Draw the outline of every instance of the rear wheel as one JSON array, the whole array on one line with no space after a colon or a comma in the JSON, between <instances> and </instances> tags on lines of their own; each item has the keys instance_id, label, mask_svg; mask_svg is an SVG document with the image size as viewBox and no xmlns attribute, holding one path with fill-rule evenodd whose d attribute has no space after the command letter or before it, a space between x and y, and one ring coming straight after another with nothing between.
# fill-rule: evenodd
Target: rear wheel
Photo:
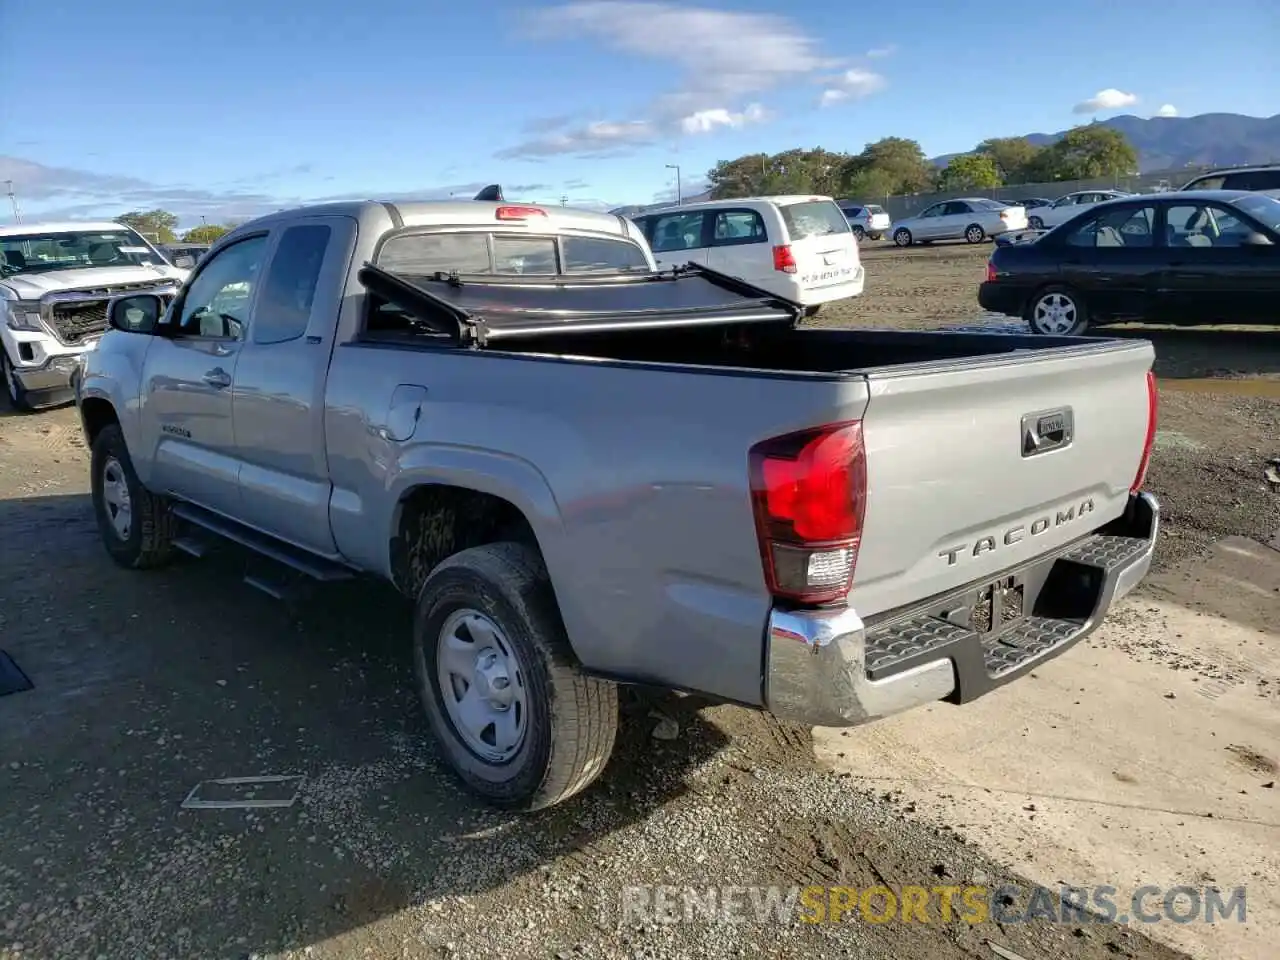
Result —
<instances>
[{"instance_id":1,"label":"rear wheel","mask_svg":"<svg viewBox=\"0 0 1280 960\"><path fill-rule=\"evenodd\" d=\"M27 391L22 387L14 373L12 364L3 346L0 344L0 380L4 382L6 396L10 407L16 411L26 412L32 409L28 399Z\"/></svg>"},{"instance_id":2,"label":"rear wheel","mask_svg":"<svg viewBox=\"0 0 1280 960\"><path fill-rule=\"evenodd\" d=\"M900 228L893 233L893 240L896 245L900 247L909 247L913 241L911 231L906 228Z\"/></svg>"},{"instance_id":3,"label":"rear wheel","mask_svg":"<svg viewBox=\"0 0 1280 960\"><path fill-rule=\"evenodd\" d=\"M985 232L981 226L977 224L971 224L966 228L964 236L967 242L971 244L976 244L982 242L985 238Z\"/></svg>"},{"instance_id":4,"label":"rear wheel","mask_svg":"<svg viewBox=\"0 0 1280 960\"><path fill-rule=\"evenodd\" d=\"M1036 230L1040 230L1044 229L1044 224L1042 220L1039 216L1031 216L1028 220L1028 225L1030 229Z\"/></svg>"},{"instance_id":5,"label":"rear wheel","mask_svg":"<svg viewBox=\"0 0 1280 960\"><path fill-rule=\"evenodd\" d=\"M820 304L804 307L802 311L802 318L808 319L817 316L821 311L824 305Z\"/></svg>"},{"instance_id":6,"label":"rear wheel","mask_svg":"<svg viewBox=\"0 0 1280 960\"><path fill-rule=\"evenodd\" d=\"M1088 313L1086 305L1078 292L1066 286L1055 285L1044 288L1036 293L1028 303L1024 316L1033 332L1041 335L1072 336L1083 334L1088 325Z\"/></svg>"},{"instance_id":7,"label":"rear wheel","mask_svg":"<svg viewBox=\"0 0 1280 960\"><path fill-rule=\"evenodd\" d=\"M448 558L429 575L418 597L414 633L414 662L419 690L432 730L450 767L474 793L500 807L528 810L547 808L583 790L601 774L612 751L618 724L617 685L584 675L574 661L545 568L535 549L507 541L468 549Z\"/></svg>"}]
</instances>

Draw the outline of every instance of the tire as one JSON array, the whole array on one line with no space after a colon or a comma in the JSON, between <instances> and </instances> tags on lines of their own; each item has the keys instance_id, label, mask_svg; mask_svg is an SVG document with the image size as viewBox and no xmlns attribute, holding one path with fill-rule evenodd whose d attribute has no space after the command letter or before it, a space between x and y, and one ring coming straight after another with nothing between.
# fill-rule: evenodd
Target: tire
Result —
<instances>
[{"instance_id":1,"label":"tire","mask_svg":"<svg viewBox=\"0 0 1280 960\"><path fill-rule=\"evenodd\" d=\"M132 569L146 569L162 566L172 558L176 521L171 512L168 499L151 493L142 485L132 465L119 424L110 424L102 429L93 442L91 458L91 489L96 519L107 552L121 566ZM121 505L127 515L126 522L120 523ZM120 493L123 489L125 494L122 505Z\"/></svg>"},{"instance_id":2,"label":"tire","mask_svg":"<svg viewBox=\"0 0 1280 960\"><path fill-rule=\"evenodd\" d=\"M906 228L900 228L893 233L893 242L900 247L908 247L912 245L913 239L911 231Z\"/></svg>"},{"instance_id":3,"label":"tire","mask_svg":"<svg viewBox=\"0 0 1280 960\"><path fill-rule=\"evenodd\" d=\"M1031 216L1028 220L1028 228L1034 230L1044 230L1044 225L1043 220L1037 216Z\"/></svg>"},{"instance_id":4,"label":"tire","mask_svg":"<svg viewBox=\"0 0 1280 960\"><path fill-rule=\"evenodd\" d=\"M13 372L13 366L3 346L0 344L0 382L3 382L5 395L11 408L18 412L29 412L33 409L29 401L27 391L21 386Z\"/></svg>"},{"instance_id":5,"label":"tire","mask_svg":"<svg viewBox=\"0 0 1280 960\"><path fill-rule=\"evenodd\" d=\"M973 244L981 243L987 238L984 229L977 223L967 226L963 237L968 243Z\"/></svg>"},{"instance_id":6,"label":"tire","mask_svg":"<svg viewBox=\"0 0 1280 960\"><path fill-rule=\"evenodd\" d=\"M824 304L818 304L803 308L802 313L802 319L808 319L817 316L822 311Z\"/></svg>"},{"instance_id":7,"label":"tire","mask_svg":"<svg viewBox=\"0 0 1280 960\"><path fill-rule=\"evenodd\" d=\"M583 675L573 658L544 565L534 549L511 541L466 549L446 559L425 579L416 604L413 656L418 689L433 732L450 767L469 789L496 807L529 811L550 807L580 792L598 777L608 762L616 738L619 710L616 684ZM461 705L471 690L477 688L482 704L469 709Z\"/></svg>"},{"instance_id":8,"label":"tire","mask_svg":"<svg viewBox=\"0 0 1280 960\"><path fill-rule=\"evenodd\" d=\"M865 241L866 233L863 227L855 224L852 228L852 232L855 238L859 242Z\"/></svg>"},{"instance_id":9,"label":"tire","mask_svg":"<svg viewBox=\"0 0 1280 960\"><path fill-rule=\"evenodd\" d=\"M1089 323L1087 306L1079 293L1070 287L1059 285L1050 285L1039 290L1029 299L1023 315L1033 333L1056 336L1077 336L1083 334Z\"/></svg>"},{"instance_id":10,"label":"tire","mask_svg":"<svg viewBox=\"0 0 1280 960\"><path fill-rule=\"evenodd\" d=\"M879 241L883 238L883 234L879 233L872 233L869 238L874 241Z\"/></svg>"}]
</instances>

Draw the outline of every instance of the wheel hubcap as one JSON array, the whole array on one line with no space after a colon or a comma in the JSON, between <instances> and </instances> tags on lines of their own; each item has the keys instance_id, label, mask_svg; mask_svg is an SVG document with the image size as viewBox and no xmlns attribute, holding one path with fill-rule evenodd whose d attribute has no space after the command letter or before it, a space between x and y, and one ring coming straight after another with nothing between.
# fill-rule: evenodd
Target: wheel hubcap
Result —
<instances>
[{"instance_id":1,"label":"wheel hubcap","mask_svg":"<svg viewBox=\"0 0 1280 960\"><path fill-rule=\"evenodd\" d=\"M973 242L977 242L981 237L981 232L976 229L971 229L968 233L968 239Z\"/></svg>"},{"instance_id":2,"label":"wheel hubcap","mask_svg":"<svg viewBox=\"0 0 1280 960\"><path fill-rule=\"evenodd\" d=\"M1078 316L1077 308L1071 298L1061 293L1053 293L1040 298L1034 309L1034 318L1037 328L1050 333L1060 334L1071 330L1076 324Z\"/></svg>"},{"instance_id":3,"label":"wheel hubcap","mask_svg":"<svg viewBox=\"0 0 1280 960\"><path fill-rule=\"evenodd\" d=\"M437 643L437 679L446 711L455 729L469 749L490 763L509 760L521 747L527 727L526 692L522 668L514 648L495 623L477 611L464 609L452 613L442 626Z\"/></svg>"},{"instance_id":4,"label":"wheel hubcap","mask_svg":"<svg viewBox=\"0 0 1280 960\"><path fill-rule=\"evenodd\" d=\"M898 244L903 246L907 245L909 239L909 235L903 231L895 235L895 239Z\"/></svg>"},{"instance_id":5,"label":"wheel hubcap","mask_svg":"<svg viewBox=\"0 0 1280 960\"><path fill-rule=\"evenodd\" d=\"M103 500L107 518L117 536L122 540L127 540L130 534L132 517L131 500L124 469L116 458L107 458L103 468Z\"/></svg>"}]
</instances>

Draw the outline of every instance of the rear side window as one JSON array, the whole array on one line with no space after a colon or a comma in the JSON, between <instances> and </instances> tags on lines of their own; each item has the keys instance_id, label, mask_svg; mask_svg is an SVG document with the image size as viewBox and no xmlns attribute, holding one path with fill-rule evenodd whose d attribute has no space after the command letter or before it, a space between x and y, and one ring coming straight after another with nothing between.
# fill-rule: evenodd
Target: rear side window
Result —
<instances>
[{"instance_id":1,"label":"rear side window","mask_svg":"<svg viewBox=\"0 0 1280 960\"><path fill-rule=\"evenodd\" d=\"M767 242L767 232L763 220L758 213L752 210L727 210L714 212L714 223L713 246L725 246L762 243Z\"/></svg>"},{"instance_id":2,"label":"rear side window","mask_svg":"<svg viewBox=\"0 0 1280 960\"><path fill-rule=\"evenodd\" d=\"M785 205L779 208L792 241L808 238L850 233L851 229L847 220L833 200L811 201Z\"/></svg>"},{"instance_id":3,"label":"rear side window","mask_svg":"<svg viewBox=\"0 0 1280 960\"><path fill-rule=\"evenodd\" d=\"M1223 185L1223 189L1261 192L1265 191L1280 190L1280 170L1267 170L1236 173L1227 175Z\"/></svg>"},{"instance_id":4,"label":"rear side window","mask_svg":"<svg viewBox=\"0 0 1280 960\"><path fill-rule=\"evenodd\" d=\"M256 307L253 325L253 340L261 344L278 343L293 340L303 335L307 327L325 254L331 235L331 229L328 225L311 224L291 227L283 233L266 274L260 299Z\"/></svg>"},{"instance_id":5,"label":"rear side window","mask_svg":"<svg viewBox=\"0 0 1280 960\"><path fill-rule=\"evenodd\" d=\"M854 206L850 207L843 207L842 211L846 218L851 219L857 218L862 212L863 208ZM867 209L869 213L875 213L874 209L868 207Z\"/></svg>"},{"instance_id":6,"label":"rear side window","mask_svg":"<svg viewBox=\"0 0 1280 960\"><path fill-rule=\"evenodd\" d=\"M428 275L438 272L457 272L463 274L487 274L492 272L487 237L484 233L460 233L410 234L391 237L385 241L377 257L378 265L388 270L411 275Z\"/></svg>"},{"instance_id":7,"label":"rear side window","mask_svg":"<svg viewBox=\"0 0 1280 960\"><path fill-rule=\"evenodd\" d=\"M701 211L694 213L677 213L655 216L652 223L651 231L652 235L651 248L654 252L670 252L694 249L702 246L703 215Z\"/></svg>"},{"instance_id":8,"label":"rear side window","mask_svg":"<svg viewBox=\"0 0 1280 960\"><path fill-rule=\"evenodd\" d=\"M621 270L632 270L647 271L649 267L641 248L632 242L603 239L564 236L561 240L564 272L569 274Z\"/></svg>"}]
</instances>

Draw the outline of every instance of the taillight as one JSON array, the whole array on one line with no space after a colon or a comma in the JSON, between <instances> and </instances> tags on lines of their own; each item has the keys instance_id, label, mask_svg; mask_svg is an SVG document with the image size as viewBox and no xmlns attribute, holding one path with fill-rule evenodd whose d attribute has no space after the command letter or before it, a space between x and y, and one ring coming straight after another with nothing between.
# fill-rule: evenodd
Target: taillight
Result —
<instances>
[{"instance_id":1,"label":"taillight","mask_svg":"<svg viewBox=\"0 0 1280 960\"><path fill-rule=\"evenodd\" d=\"M1156 379L1153 371L1149 370L1146 375L1148 408L1147 425L1143 448L1137 472L1131 488L1132 493L1139 492L1144 483L1154 444L1157 428L1158 393Z\"/></svg>"},{"instance_id":2,"label":"taillight","mask_svg":"<svg viewBox=\"0 0 1280 960\"><path fill-rule=\"evenodd\" d=\"M781 245L772 247L774 268L777 271L793 274L797 272L797 264L791 249L790 245Z\"/></svg>"},{"instance_id":3,"label":"taillight","mask_svg":"<svg viewBox=\"0 0 1280 960\"><path fill-rule=\"evenodd\" d=\"M766 583L771 595L804 603L824 603L844 598L851 586L864 518L866 495L866 450L860 421L820 427L763 441L751 448L749 460L754 512Z\"/></svg>"},{"instance_id":4,"label":"taillight","mask_svg":"<svg viewBox=\"0 0 1280 960\"><path fill-rule=\"evenodd\" d=\"M495 213L495 219L500 220L522 220L532 216L546 216L546 212L540 208L533 206L506 205L497 207Z\"/></svg>"},{"instance_id":5,"label":"taillight","mask_svg":"<svg viewBox=\"0 0 1280 960\"><path fill-rule=\"evenodd\" d=\"M989 260L986 265L986 281L991 282L995 281L997 276L995 267L993 262Z\"/></svg>"}]
</instances>

